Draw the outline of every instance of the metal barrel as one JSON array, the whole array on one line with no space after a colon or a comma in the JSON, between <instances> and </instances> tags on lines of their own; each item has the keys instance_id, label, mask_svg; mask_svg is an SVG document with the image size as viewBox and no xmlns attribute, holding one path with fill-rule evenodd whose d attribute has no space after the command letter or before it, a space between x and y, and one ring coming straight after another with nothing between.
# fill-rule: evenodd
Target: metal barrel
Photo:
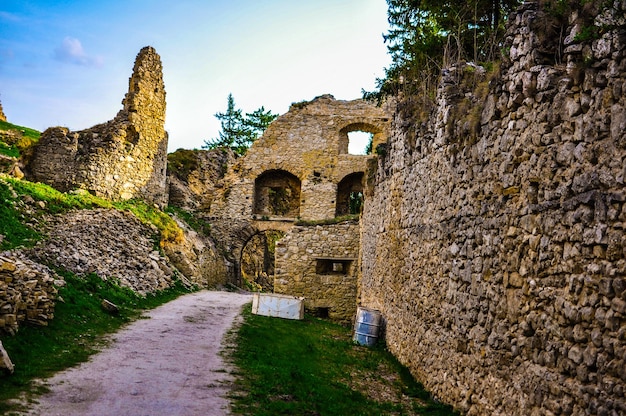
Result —
<instances>
[{"instance_id":1,"label":"metal barrel","mask_svg":"<svg viewBox=\"0 0 626 416\"><path fill-rule=\"evenodd\" d=\"M360 307L358 307L357 310L354 335L353 340L360 345L372 346L377 342L381 320L381 313L377 310Z\"/></svg>"}]
</instances>

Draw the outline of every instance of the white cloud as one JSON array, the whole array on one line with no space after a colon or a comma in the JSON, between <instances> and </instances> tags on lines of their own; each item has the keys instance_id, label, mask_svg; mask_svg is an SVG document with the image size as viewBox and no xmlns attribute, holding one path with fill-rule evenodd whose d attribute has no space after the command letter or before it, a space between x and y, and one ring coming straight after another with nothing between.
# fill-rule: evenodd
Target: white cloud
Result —
<instances>
[{"instance_id":1,"label":"white cloud","mask_svg":"<svg viewBox=\"0 0 626 416\"><path fill-rule=\"evenodd\" d=\"M68 36L64 38L62 44L54 50L54 58L59 61L83 66L100 67L103 65L103 58L99 56L90 56L86 54L80 41L80 40Z\"/></svg>"},{"instance_id":2,"label":"white cloud","mask_svg":"<svg viewBox=\"0 0 626 416\"><path fill-rule=\"evenodd\" d=\"M16 15L8 12L2 11L0 11L0 20L3 20L11 22L19 22L21 19Z\"/></svg>"}]
</instances>

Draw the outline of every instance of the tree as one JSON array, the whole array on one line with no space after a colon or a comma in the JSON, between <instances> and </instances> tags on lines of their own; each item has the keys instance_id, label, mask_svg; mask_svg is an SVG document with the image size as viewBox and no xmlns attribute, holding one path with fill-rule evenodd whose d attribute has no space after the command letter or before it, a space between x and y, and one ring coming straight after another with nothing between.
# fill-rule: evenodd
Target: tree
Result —
<instances>
[{"instance_id":1,"label":"tree","mask_svg":"<svg viewBox=\"0 0 626 416\"><path fill-rule=\"evenodd\" d=\"M263 106L251 113L246 113L244 117L241 109L236 109L233 95L229 93L227 101L227 110L223 113L216 113L215 116L221 122L221 128L218 138L209 139L204 141L203 148L212 149L223 147L228 147L238 154L243 155L256 139L261 136L272 121L278 117L278 115L265 110Z\"/></svg>"},{"instance_id":2,"label":"tree","mask_svg":"<svg viewBox=\"0 0 626 416\"><path fill-rule=\"evenodd\" d=\"M469 60L477 62L491 61L498 58L502 39L505 31L504 24L509 13L520 4L520 0L387 0L390 31L383 36L392 59L392 64L385 71L385 78L376 80L378 90L372 93L364 92L364 98L380 98L386 95L394 95L401 89L412 94L416 90L431 90L436 84L436 80L442 67L452 61Z\"/></svg>"}]
</instances>

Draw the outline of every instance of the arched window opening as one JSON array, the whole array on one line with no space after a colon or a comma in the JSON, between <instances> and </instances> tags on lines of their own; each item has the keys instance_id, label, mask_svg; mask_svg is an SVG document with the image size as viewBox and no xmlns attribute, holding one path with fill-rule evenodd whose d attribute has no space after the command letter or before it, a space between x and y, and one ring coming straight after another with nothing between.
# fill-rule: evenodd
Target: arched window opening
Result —
<instances>
[{"instance_id":1,"label":"arched window opening","mask_svg":"<svg viewBox=\"0 0 626 416\"><path fill-rule=\"evenodd\" d=\"M254 213L258 215L267 216L278 216L282 217L295 218L299 216L301 183L298 178L290 173L282 170L272 170L262 173L255 181L255 198Z\"/></svg>"},{"instance_id":2,"label":"arched window opening","mask_svg":"<svg viewBox=\"0 0 626 416\"><path fill-rule=\"evenodd\" d=\"M366 155L372 153L373 133L369 132L359 131L353 131L348 133L348 154L355 155Z\"/></svg>"},{"instance_id":3,"label":"arched window opening","mask_svg":"<svg viewBox=\"0 0 626 416\"><path fill-rule=\"evenodd\" d=\"M336 211L336 216L341 216L351 214L360 214L363 203L363 183L364 172L358 172L347 175L337 186Z\"/></svg>"}]
</instances>

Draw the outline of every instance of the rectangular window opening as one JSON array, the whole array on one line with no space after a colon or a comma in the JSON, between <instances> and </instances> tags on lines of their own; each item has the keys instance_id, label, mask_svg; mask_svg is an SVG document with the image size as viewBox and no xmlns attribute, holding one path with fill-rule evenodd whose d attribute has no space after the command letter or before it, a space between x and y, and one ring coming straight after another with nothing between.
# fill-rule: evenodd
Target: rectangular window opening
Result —
<instances>
[{"instance_id":1,"label":"rectangular window opening","mask_svg":"<svg viewBox=\"0 0 626 416\"><path fill-rule=\"evenodd\" d=\"M316 274L329 275L329 274L348 275L350 271L352 260L340 259L317 259L316 264Z\"/></svg>"}]
</instances>

